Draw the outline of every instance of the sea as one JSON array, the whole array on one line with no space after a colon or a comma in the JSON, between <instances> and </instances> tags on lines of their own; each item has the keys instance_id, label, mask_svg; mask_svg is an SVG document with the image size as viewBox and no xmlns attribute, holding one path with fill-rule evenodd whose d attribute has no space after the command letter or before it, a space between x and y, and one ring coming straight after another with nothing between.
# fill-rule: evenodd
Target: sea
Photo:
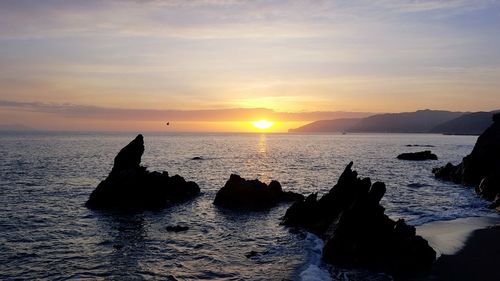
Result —
<instances>
[{"instance_id":1,"label":"sea","mask_svg":"<svg viewBox=\"0 0 500 281\"><path fill-rule=\"evenodd\" d=\"M290 204L283 204L266 211L250 212L225 210L212 204L216 193L234 172L245 178L265 181L278 180L284 189L306 195L317 192L320 196L333 187L344 168L351 161L360 176L387 183L387 192L381 202L392 219L404 218L409 224L418 226L431 222L474 216L493 216L494 212L486 208L488 203L477 197L472 189L434 179L431 169L449 162L457 163L472 150L478 136L453 136L426 134L254 134L144 133L146 147L141 163L152 171L168 171L170 175L178 174L199 184L201 195L187 202L154 212L128 213L106 212L89 210L84 205L91 192L110 172L116 153L135 137L137 133L41 132L0 132L0 280L295 280L390 280L389 276L376 272L338 268L324 264L321 259L322 241L312 234L283 226L279 223ZM399 153L429 150L438 155L439 160L415 162L395 159ZM173 225L188 226L187 232L168 232L166 228ZM200 156L204 160L191 160Z\"/></svg>"}]
</instances>

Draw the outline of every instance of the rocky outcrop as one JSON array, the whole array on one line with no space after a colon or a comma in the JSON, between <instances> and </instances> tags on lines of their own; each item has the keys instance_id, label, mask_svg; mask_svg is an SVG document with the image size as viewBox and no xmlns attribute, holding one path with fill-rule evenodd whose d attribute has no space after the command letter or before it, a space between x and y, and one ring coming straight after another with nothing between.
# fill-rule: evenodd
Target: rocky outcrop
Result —
<instances>
[{"instance_id":1,"label":"rocky outcrop","mask_svg":"<svg viewBox=\"0 0 500 281\"><path fill-rule=\"evenodd\" d=\"M430 151L420 151L422 152L407 153L403 153L397 156L398 159L403 160L423 161L428 160L438 160L438 157Z\"/></svg>"},{"instance_id":2,"label":"rocky outcrop","mask_svg":"<svg viewBox=\"0 0 500 281\"><path fill-rule=\"evenodd\" d=\"M143 136L139 134L135 139L126 146L122 148L115 158L112 170L106 179L100 183L97 187L91 194L89 199L85 204L88 208L95 209L145 210L158 209L164 208L170 204L191 198L199 194L200 190L198 186L195 182L187 181L179 175L169 176L167 172L150 172L144 167L140 165L142 155L144 151L144 143Z\"/></svg>"},{"instance_id":3,"label":"rocky outcrop","mask_svg":"<svg viewBox=\"0 0 500 281\"><path fill-rule=\"evenodd\" d=\"M493 124L484 131L479 137L471 153L464 158L460 164L456 165L449 163L442 167L436 168L433 171L436 177L442 179L465 185L475 187L477 193L488 200L496 200L492 207L498 207L500 204L500 112L493 116Z\"/></svg>"},{"instance_id":4,"label":"rocky outcrop","mask_svg":"<svg viewBox=\"0 0 500 281\"><path fill-rule=\"evenodd\" d=\"M291 201L295 201L303 199L303 195L295 193L283 191L281 185L278 181L272 181L268 185L256 179L254 180L246 180L238 175L232 174L224 186L217 193L213 203L218 206L230 209L244 209L257 210L270 208L282 202Z\"/></svg>"},{"instance_id":5,"label":"rocky outcrop","mask_svg":"<svg viewBox=\"0 0 500 281\"><path fill-rule=\"evenodd\" d=\"M396 277L412 275L429 270L435 259L436 253L428 244L426 240L415 234L415 228L406 224L403 220L394 221L384 214L385 209L380 205L380 201L384 195L386 190L385 184L381 182L376 182L372 185L369 178L359 178L357 172L352 170L352 162L347 166L334 187L318 200L316 194L312 194L305 199L294 203L287 211L283 219L285 225L304 228L322 237L326 242L323 252L324 260L331 263L346 266L360 266L387 272Z\"/></svg>"}]
</instances>

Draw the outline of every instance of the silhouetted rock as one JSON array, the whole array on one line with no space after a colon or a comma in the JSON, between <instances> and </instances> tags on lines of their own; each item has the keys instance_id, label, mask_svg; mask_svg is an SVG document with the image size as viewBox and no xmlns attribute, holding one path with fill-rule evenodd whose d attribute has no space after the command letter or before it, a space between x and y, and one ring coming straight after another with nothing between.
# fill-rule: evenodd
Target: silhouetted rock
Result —
<instances>
[{"instance_id":1,"label":"silhouetted rock","mask_svg":"<svg viewBox=\"0 0 500 281\"><path fill-rule=\"evenodd\" d=\"M257 252L252 250L252 251L246 253L245 256L245 257L250 258L251 258L257 255L259 253Z\"/></svg>"},{"instance_id":2,"label":"silhouetted rock","mask_svg":"<svg viewBox=\"0 0 500 281\"><path fill-rule=\"evenodd\" d=\"M126 170L135 168L140 166L142 154L143 154L145 149L143 137L140 133L135 139L128 144L128 145L121 149L114 159L114 165L111 173L115 172L115 173Z\"/></svg>"},{"instance_id":3,"label":"silhouetted rock","mask_svg":"<svg viewBox=\"0 0 500 281\"><path fill-rule=\"evenodd\" d=\"M500 112L492 116L493 124L484 131L479 137L471 153L463 158L462 162L456 166L450 163L447 164L443 167L433 169L433 172L437 178L451 181L468 186L473 186L478 194L488 200L495 200L495 198L500 197Z\"/></svg>"},{"instance_id":4,"label":"silhouetted rock","mask_svg":"<svg viewBox=\"0 0 500 281\"><path fill-rule=\"evenodd\" d=\"M172 232L179 232L186 231L190 228L186 226L176 225L174 226L167 226L166 229L167 231Z\"/></svg>"},{"instance_id":5,"label":"silhouetted rock","mask_svg":"<svg viewBox=\"0 0 500 281\"><path fill-rule=\"evenodd\" d=\"M281 202L302 200L303 196L296 193L283 191L281 185L278 181L273 181L268 185L257 180L247 180L239 176L240 175L231 174L230 178L222 188L217 193L214 202L215 205L231 209L247 209L256 210L269 208L275 206Z\"/></svg>"},{"instance_id":6,"label":"silhouetted rock","mask_svg":"<svg viewBox=\"0 0 500 281\"><path fill-rule=\"evenodd\" d=\"M146 167L140 166L141 158L144 151L144 145L143 136L139 134L136 138L121 150L114 159L114 165L111 172L105 180L101 182L91 194L88 201L86 202L86 206L92 209L110 209L135 210L158 209L166 207L170 203L177 202L191 198L198 194L200 190L197 184L193 182L188 182L183 178L177 175L170 177L167 172L151 172L147 171Z\"/></svg>"},{"instance_id":7,"label":"silhouetted rock","mask_svg":"<svg viewBox=\"0 0 500 281\"><path fill-rule=\"evenodd\" d=\"M438 157L430 151L420 151L422 152L407 153L403 153L397 156L398 159L403 160L423 161L426 160L438 160Z\"/></svg>"},{"instance_id":8,"label":"silhouetted rock","mask_svg":"<svg viewBox=\"0 0 500 281\"><path fill-rule=\"evenodd\" d=\"M424 145L420 144L409 144L405 146L410 147L436 147L433 145L428 145L422 144Z\"/></svg>"},{"instance_id":9,"label":"silhouetted rock","mask_svg":"<svg viewBox=\"0 0 500 281\"><path fill-rule=\"evenodd\" d=\"M312 194L305 199L294 203L287 211L283 219L283 223L289 226L302 227L322 237L326 242L323 253L324 261L344 266L360 266L387 272L397 277L417 274L429 270L435 259L436 253L428 244L426 240L415 234L415 228L406 224L403 220L394 221L384 214L385 209L379 203L386 191L385 183L377 182L372 185L369 178L359 179L357 172L352 170L352 162L347 166L334 187L317 201L317 194Z\"/></svg>"},{"instance_id":10,"label":"silhouetted rock","mask_svg":"<svg viewBox=\"0 0 500 281\"><path fill-rule=\"evenodd\" d=\"M195 156L197 157L193 157L192 160L204 160L204 158L200 156Z\"/></svg>"}]
</instances>

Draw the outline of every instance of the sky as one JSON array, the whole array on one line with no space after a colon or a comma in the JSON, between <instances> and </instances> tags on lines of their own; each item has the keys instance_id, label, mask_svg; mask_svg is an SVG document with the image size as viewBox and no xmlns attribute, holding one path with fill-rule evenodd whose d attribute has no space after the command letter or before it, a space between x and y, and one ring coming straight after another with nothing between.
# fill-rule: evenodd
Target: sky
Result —
<instances>
[{"instance_id":1,"label":"sky","mask_svg":"<svg viewBox=\"0 0 500 281\"><path fill-rule=\"evenodd\" d=\"M412 111L426 108L459 111L488 111L500 108L500 2L496 0L452 0L448 1L412 0L289 1L191 0L88 0L84 1L58 0L1 0L0 5L0 125L19 124L38 129L55 130L232 131L259 131L250 122L262 119L273 121L272 131L283 131L315 120L366 116L372 113Z\"/></svg>"}]
</instances>

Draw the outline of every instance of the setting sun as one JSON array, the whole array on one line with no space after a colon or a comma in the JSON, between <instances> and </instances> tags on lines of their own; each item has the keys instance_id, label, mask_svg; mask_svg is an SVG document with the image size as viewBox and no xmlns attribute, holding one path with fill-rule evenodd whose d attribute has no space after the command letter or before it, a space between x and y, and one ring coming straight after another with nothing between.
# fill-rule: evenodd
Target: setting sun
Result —
<instances>
[{"instance_id":1,"label":"setting sun","mask_svg":"<svg viewBox=\"0 0 500 281\"><path fill-rule=\"evenodd\" d=\"M271 122L267 120L261 120L253 122L252 121L252 125L257 128L262 129L267 129L273 126L274 122Z\"/></svg>"}]
</instances>

